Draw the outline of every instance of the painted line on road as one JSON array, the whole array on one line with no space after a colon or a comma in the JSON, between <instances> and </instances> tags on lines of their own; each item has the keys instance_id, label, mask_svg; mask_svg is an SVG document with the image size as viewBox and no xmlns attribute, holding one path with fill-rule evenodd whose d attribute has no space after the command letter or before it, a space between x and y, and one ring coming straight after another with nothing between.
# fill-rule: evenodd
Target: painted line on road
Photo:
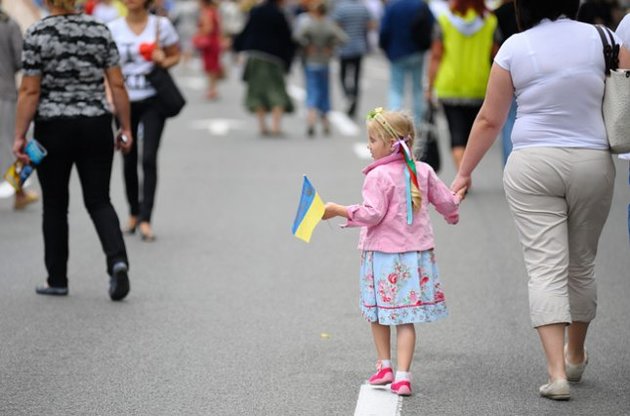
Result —
<instances>
[{"instance_id":1,"label":"painted line on road","mask_svg":"<svg viewBox=\"0 0 630 416\"><path fill-rule=\"evenodd\" d=\"M358 136L360 132L359 126L345 114L338 111L329 111L328 116L330 121L337 131L339 131L342 135L354 137ZM295 100L303 103L306 98L306 91L302 88L296 85L290 84L287 89L289 95Z\"/></svg>"},{"instance_id":2,"label":"painted line on road","mask_svg":"<svg viewBox=\"0 0 630 416\"><path fill-rule=\"evenodd\" d=\"M389 385L383 386L374 386L364 383L361 387L355 410L354 416L400 416L403 402L402 397L395 394L389 391Z\"/></svg>"},{"instance_id":3,"label":"painted line on road","mask_svg":"<svg viewBox=\"0 0 630 416\"><path fill-rule=\"evenodd\" d=\"M225 136L229 134L231 130L238 129L245 129L245 124L242 120L230 119L214 118L216 119L206 119L196 120L192 121L190 125L192 129L196 129L207 130L211 135L218 136Z\"/></svg>"}]
</instances>

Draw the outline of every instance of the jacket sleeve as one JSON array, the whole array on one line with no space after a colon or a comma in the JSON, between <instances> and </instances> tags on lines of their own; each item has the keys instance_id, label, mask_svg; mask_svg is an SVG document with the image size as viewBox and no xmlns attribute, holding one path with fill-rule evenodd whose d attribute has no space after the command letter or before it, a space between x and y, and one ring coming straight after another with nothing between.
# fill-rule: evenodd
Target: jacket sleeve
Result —
<instances>
[{"instance_id":1,"label":"jacket sleeve","mask_svg":"<svg viewBox=\"0 0 630 416\"><path fill-rule=\"evenodd\" d=\"M390 15L386 9L380 25L378 44L381 49L382 49L386 54L389 48L390 38L390 27L391 25L390 20Z\"/></svg>"},{"instance_id":2,"label":"jacket sleeve","mask_svg":"<svg viewBox=\"0 0 630 416\"><path fill-rule=\"evenodd\" d=\"M428 189L427 193L429 202L434 205L436 209L445 219L450 224L456 224L459 220L459 208L460 198L449 189L438 177L434 170L430 166L426 165L426 167L429 171L428 178Z\"/></svg>"},{"instance_id":3,"label":"jacket sleeve","mask_svg":"<svg viewBox=\"0 0 630 416\"><path fill-rule=\"evenodd\" d=\"M393 187L387 185L384 179L372 173L367 175L362 189L363 203L347 206L348 220L344 227L371 226L378 224L382 221L387 212L393 191Z\"/></svg>"}]
</instances>

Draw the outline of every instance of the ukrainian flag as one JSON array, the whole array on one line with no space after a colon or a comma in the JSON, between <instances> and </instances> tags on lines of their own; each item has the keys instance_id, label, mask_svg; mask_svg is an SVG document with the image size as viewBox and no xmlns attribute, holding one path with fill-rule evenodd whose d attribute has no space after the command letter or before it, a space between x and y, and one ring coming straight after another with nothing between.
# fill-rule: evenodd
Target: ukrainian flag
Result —
<instances>
[{"instance_id":1,"label":"ukrainian flag","mask_svg":"<svg viewBox=\"0 0 630 416\"><path fill-rule=\"evenodd\" d=\"M321 219L325 211L324 204L313 186L306 176L304 177L302 192L296 217L293 225L292 232L296 237L308 243L309 242L314 229Z\"/></svg>"}]
</instances>

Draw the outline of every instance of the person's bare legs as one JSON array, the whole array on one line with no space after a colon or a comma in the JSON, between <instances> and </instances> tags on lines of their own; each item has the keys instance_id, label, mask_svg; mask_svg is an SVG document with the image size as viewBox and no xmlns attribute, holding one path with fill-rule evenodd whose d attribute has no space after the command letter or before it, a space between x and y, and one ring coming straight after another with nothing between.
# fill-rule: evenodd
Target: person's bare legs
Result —
<instances>
[{"instance_id":1,"label":"person's bare legs","mask_svg":"<svg viewBox=\"0 0 630 416\"><path fill-rule=\"evenodd\" d=\"M543 347L547 362L547 366L550 382L567 378L566 376L564 360L564 332L566 325L561 323L556 324L544 325L536 328L537 330Z\"/></svg>"},{"instance_id":2,"label":"person's bare legs","mask_svg":"<svg viewBox=\"0 0 630 416\"><path fill-rule=\"evenodd\" d=\"M208 73L208 87L207 98L210 100L214 100L218 98L217 86L218 82L218 77L216 73Z\"/></svg>"},{"instance_id":3,"label":"person's bare legs","mask_svg":"<svg viewBox=\"0 0 630 416\"><path fill-rule=\"evenodd\" d=\"M377 352L378 360L391 360L391 343L390 336L391 334L390 327L386 325L382 325L374 321L371 325L372 332L375 345Z\"/></svg>"},{"instance_id":4,"label":"person's bare legs","mask_svg":"<svg viewBox=\"0 0 630 416\"><path fill-rule=\"evenodd\" d=\"M281 134L281 122L284 111L284 107L274 107L272 110L272 128L271 133L274 134Z\"/></svg>"},{"instance_id":5,"label":"person's bare legs","mask_svg":"<svg viewBox=\"0 0 630 416\"><path fill-rule=\"evenodd\" d=\"M260 135L261 134L266 136L269 132L266 125L266 112L264 108L258 108L256 111L257 119L258 117Z\"/></svg>"},{"instance_id":6,"label":"person's bare legs","mask_svg":"<svg viewBox=\"0 0 630 416\"><path fill-rule=\"evenodd\" d=\"M314 108L309 108L307 114L307 135L312 136L314 135L315 131L315 127L317 120L317 110Z\"/></svg>"},{"instance_id":7,"label":"person's bare legs","mask_svg":"<svg viewBox=\"0 0 630 416\"><path fill-rule=\"evenodd\" d=\"M460 165L464 155L465 147L463 146L457 146L452 148L452 155L456 170L459 170Z\"/></svg>"},{"instance_id":8,"label":"person's bare legs","mask_svg":"<svg viewBox=\"0 0 630 416\"><path fill-rule=\"evenodd\" d=\"M585 361L584 345L589 324L588 322L573 322L567 329L567 361L572 364L581 364Z\"/></svg>"},{"instance_id":9,"label":"person's bare legs","mask_svg":"<svg viewBox=\"0 0 630 416\"><path fill-rule=\"evenodd\" d=\"M397 371L408 372L412 362L415 349L416 339L415 328L414 324L407 324L397 325Z\"/></svg>"}]
</instances>

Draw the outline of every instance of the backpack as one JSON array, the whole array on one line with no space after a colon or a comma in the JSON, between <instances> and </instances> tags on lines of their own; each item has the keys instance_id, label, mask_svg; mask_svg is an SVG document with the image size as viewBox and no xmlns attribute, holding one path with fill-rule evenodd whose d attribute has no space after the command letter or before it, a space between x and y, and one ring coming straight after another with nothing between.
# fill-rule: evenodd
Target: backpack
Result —
<instances>
[{"instance_id":1,"label":"backpack","mask_svg":"<svg viewBox=\"0 0 630 416\"><path fill-rule=\"evenodd\" d=\"M428 6L424 1L420 1L418 10L413 17L411 25L411 31L414 42L419 50L424 51L428 50L431 46L434 21L435 19Z\"/></svg>"}]
</instances>

